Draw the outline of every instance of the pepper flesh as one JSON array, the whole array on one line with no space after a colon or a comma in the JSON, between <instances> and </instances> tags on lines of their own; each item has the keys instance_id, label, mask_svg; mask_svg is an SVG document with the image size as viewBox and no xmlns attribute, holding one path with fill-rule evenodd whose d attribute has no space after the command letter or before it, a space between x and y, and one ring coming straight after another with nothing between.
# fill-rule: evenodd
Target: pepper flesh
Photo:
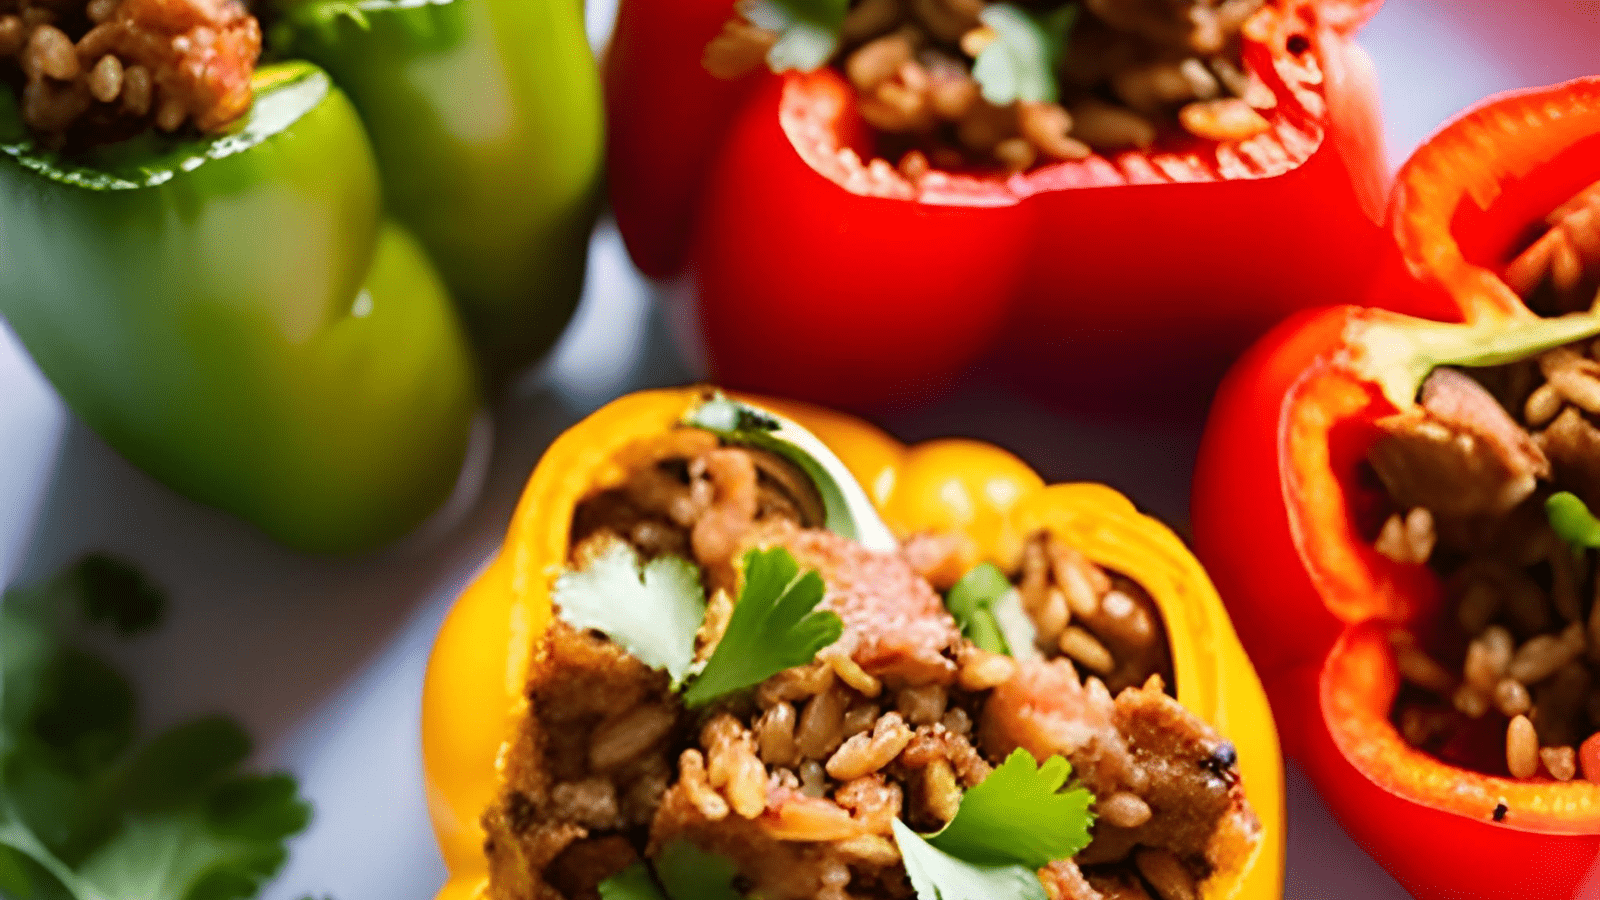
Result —
<instances>
[{"instance_id":1,"label":"pepper flesh","mask_svg":"<svg viewBox=\"0 0 1600 900\"><path fill-rule=\"evenodd\" d=\"M715 375L731 384L855 407L912 399L946 384L978 358L993 352L1057 381L1073 375L1101 385L1130 375L1129 350L1137 345L1141 369L1157 358L1182 368L1200 358L1220 360L1288 312L1363 290L1379 259L1385 176L1370 64L1349 37L1377 4L1302 3L1292 13L1266 9L1247 33L1246 62L1265 76L1280 98L1273 131L1258 145L1116 155L1048 166L1009 179L953 177L910 200L875 194L866 170L838 162L845 147L864 160L875 156L869 130L856 111L853 88L829 69L805 75L758 73L736 82L717 81L700 67L701 50L731 14L729 0L624 0L607 73L608 104L615 113L609 161L613 207L635 262L654 278L690 274L696 315ZM1302 59L1285 50L1293 35L1310 46Z\"/></svg>"},{"instance_id":2,"label":"pepper flesh","mask_svg":"<svg viewBox=\"0 0 1600 900\"><path fill-rule=\"evenodd\" d=\"M446 0L437 3L284 1L273 44L328 64L286 63L257 74L257 106L234 132L197 142L141 135L68 162L34 148L8 90L0 105L0 224L0 310L65 400L88 424L137 465L194 499L239 515L290 546L321 552L363 551L405 534L440 506L457 482L484 382L515 373L551 344L576 304L598 189L600 114L598 83L578 5L561 0ZM323 94L298 106L283 99L312 85Z\"/></svg>"},{"instance_id":3,"label":"pepper flesh","mask_svg":"<svg viewBox=\"0 0 1600 900\"><path fill-rule=\"evenodd\" d=\"M1495 777L1452 766L1406 744L1389 719L1399 685L1396 663L1385 633L1391 627L1425 631L1443 612L1440 580L1424 565L1401 565L1379 554L1359 525L1383 500L1357 470L1379 434L1378 420L1410 404L1432 364L1473 362L1439 350L1447 344L1499 361L1521 341L1526 356L1551 342L1529 342L1529 333L1573 328L1569 338L1591 334L1600 324L1592 315L1540 322L1503 279L1502 274L1549 212L1600 177L1600 78L1497 98L1459 118L1417 152L1401 172L1391 213L1399 254L1386 265L1389 300L1463 325L1451 326L1350 306L1301 314L1262 339L1230 372L1214 402L1197 466L1192 507L1197 551L1231 605L1245 646L1263 674L1291 756L1298 757L1337 819L1407 890L1422 900L1472 896L1564 900L1594 888L1593 864L1600 851L1600 786L1584 782L1554 783Z\"/></svg>"},{"instance_id":4,"label":"pepper flesh","mask_svg":"<svg viewBox=\"0 0 1600 900\"><path fill-rule=\"evenodd\" d=\"M1248 795L1262 822L1264 839L1236 872L1221 872L1206 881L1207 898L1277 898L1281 891L1283 840L1282 772L1264 695L1202 570L1174 535L1115 492L1100 485L1046 485L1009 453L973 441L939 441L908 448L858 420L794 403L748 400L807 427L839 456L878 507L889 527L902 536L932 529L952 530L969 540L974 560L1014 561L1026 536L1046 528L1106 567L1125 573L1147 589L1163 612L1171 645L1179 701L1235 742ZM529 655L550 619L550 587L566 561L572 512L592 492L620 484L628 473L615 459L620 449L676 426L704 395L693 388L632 394L601 409L553 442L531 478L501 550L452 610L431 653L423 700L423 745L427 794L435 830L452 876L440 897L469 896L487 880L480 820L498 792L497 757L525 707L523 686Z\"/></svg>"}]
</instances>

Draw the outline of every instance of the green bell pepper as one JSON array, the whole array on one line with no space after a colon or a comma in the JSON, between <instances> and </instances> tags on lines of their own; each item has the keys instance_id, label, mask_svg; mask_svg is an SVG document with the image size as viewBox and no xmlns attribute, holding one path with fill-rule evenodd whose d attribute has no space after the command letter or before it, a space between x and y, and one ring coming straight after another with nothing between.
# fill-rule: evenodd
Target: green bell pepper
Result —
<instances>
[{"instance_id":1,"label":"green bell pepper","mask_svg":"<svg viewBox=\"0 0 1600 900\"><path fill-rule=\"evenodd\" d=\"M458 476L484 383L513 373L548 348L576 305L598 191L601 126L597 79L577 8L546 0L314 0L283 11L273 52L316 58L268 65L256 72L254 107L230 133L204 138L177 138L152 132L66 160L38 146L25 131L13 93L0 87L0 311L74 412L131 461L180 492L240 516L293 548L345 553L375 547L411 530L448 496Z\"/></svg>"}]
</instances>

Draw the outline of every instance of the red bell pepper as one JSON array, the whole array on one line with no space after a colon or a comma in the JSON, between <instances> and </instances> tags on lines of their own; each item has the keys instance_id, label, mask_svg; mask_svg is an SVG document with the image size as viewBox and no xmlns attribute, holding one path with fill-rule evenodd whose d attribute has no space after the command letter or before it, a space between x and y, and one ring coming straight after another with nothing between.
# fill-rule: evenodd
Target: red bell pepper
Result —
<instances>
[{"instance_id":1,"label":"red bell pepper","mask_svg":"<svg viewBox=\"0 0 1600 900\"><path fill-rule=\"evenodd\" d=\"M1600 78L1496 99L1448 126L1415 155L1400 174L1390 218L1399 249L1389 266L1391 299L1456 321L1443 323L1350 306L1300 314L1264 337L1230 372L1212 408L1196 472L1192 509L1196 547L1232 610L1242 638L1264 679L1290 755L1298 758L1336 818L1405 888L1421 899L1512 897L1539 900L1600 896L1600 783L1503 778L1452 765L1407 744L1390 720L1400 678L1386 632L1399 627L1430 635L1446 614L1440 580L1428 566L1399 564L1377 553L1370 540L1387 502L1360 465L1380 433L1376 421L1412 405L1422 381L1435 365L1503 362L1600 331L1600 313L1541 319L1530 312L1502 275L1551 211L1600 178Z\"/></svg>"},{"instance_id":2,"label":"red bell pepper","mask_svg":"<svg viewBox=\"0 0 1600 900\"><path fill-rule=\"evenodd\" d=\"M1352 295L1374 274L1386 240L1381 224L1386 179L1373 72L1351 35L1378 5L1377 0L1289 0L1264 6L1243 32L1243 64L1276 92L1269 133L1241 143L1200 142L1047 165L1017 176L956 175L886 188L874 159L874 136L857 111L852 87L834 70L776 75L764 70L735 82L716 80L701 65L703 49L733 12L733 0L623 0L607 73L610 187L617 220L636 263L654 278L690 273L697 319L715 376L727 384L853 407L914 397L948 382L988 352L1106 381L1138 369L1222 359L1292 310Z\"/></svg>"}]
</instances>

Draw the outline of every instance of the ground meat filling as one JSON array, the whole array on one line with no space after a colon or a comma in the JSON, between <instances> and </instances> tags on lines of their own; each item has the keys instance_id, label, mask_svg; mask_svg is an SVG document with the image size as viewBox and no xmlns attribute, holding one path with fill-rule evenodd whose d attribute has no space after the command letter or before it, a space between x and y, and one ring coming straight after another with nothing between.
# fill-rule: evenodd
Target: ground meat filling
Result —
<instances>
[{"instance_id":1,"label":"ground meat filling","mask_svg":"<svg viewBox=\"0 0 1600 900\"><path fill-rule=\"evenodd\" d=\"M702 716L686 715L661 673L650 671L603 636L556 623L537 650L528 688L530 712L507 759L505 791L485 817L495 899L596 898L599 881L680 838L736 862L740 890L770 900L900 899L914 897L890 825L898 818L927 833L953 818L964 790L979 783L1014 748L1070 758L1077 778L1097 793L1095 839L1076 859L1056 862L1039 874L1054 900L1195 898L1198 884L1223 863L1217 851L1260 829L1243 799L1233 747L1164 692L1172 671L1159 611L1142 589L1041 533L1030 540L1015 584L1038 633L1037 647L1019 658L983 651L965 640L922 571L949 569L937 548L958 548L957 542L924 535L915 554L876 552L820 528L823 508L808 480L777 455L721 445L710 433L684 428L633 453L625 483L586 499L574 516L573 565L609 541L626 540L646 556L677 553L700 564L711 595L696 654L709 657L731 616L738 557L749 547L783 546L828 585L823 606L841 615L845 635L808 665L787 670Z\"/></svg>"},{"instance_id":2,"label":"ground meat filling","mask_svg":"<svg viewBox=\"0 0 1600 900\"><path fill-rule=\"evenodd\" d=\"M856 88L862 117L885 137L883 148L912 182L933 166L946 170L972 166L1022 171L1049 161L1084 159L1092 152L1151 147L1165 131L1216 141L1245 140L1270 129L1261 111L1277 106L1274 92L1243 68L1239 33L1263 0L1091 0L1025 4L1029 13L1048 16L1071 6L1074 18L1058 77L1062 101L994 104L984 98L973 73L976 58L997 36L980 18L987 0L854 0L842 29L840 47L832 62ZM705 66L717 77L738 78L760 65L779 37L741 15L731 20L706 49Z\"/></svg>"},{"instance_id":3,"label":"ground meat filling","mask_svg":"<svg viewBox=\"0 0 1600 900\"><path fill-rule=\"evenodd\" d=\"M1505 275L1508 285L1526 300L1530 308L1542 315L1552 316L1588 310L1595 304L1600 291L1600 181L1582 191L1552 212L1545 221L1548 230L1512 262Z\"/></svg>"},{"instance_id":4,"label":"ground meat filling","mask_svg":"<svg viewBox=\"0 0 1600 900\"><path fill-rule=\"evenodd\" d=\"M0 0L0 76L19 89L24 122L46 146L56 149L95 145L125 138L152 126L167 133L190 127L207 134L223 131L247 111L252 100L251 80L261 49L261 27L240 0Z\"/></svg>"},{"instance_id":5,"label":"ground meat filling","mask_svg":"<svg viewBox=\"0 0 1600 900\"><path fill-rule=\"evenodd\" d=\"M1600 780L1600 771L1578 764L1584 753L1600 754L1600 685L1600 608L1594 551L1576 552L1552 530L1544 510L1545 500L1558 489L1575 493L1595 510L1600 504L1600 342L1584 342L1550 350L1533 359L1494 368L1435 371L1424 387L1420 407L1381 423L1384 434L1368 457L1394 504L1378 531L1376 550L1399 563L1431 565L1446 583L1454 614L1436 634L1397 632L1391 636L1404 684L1392 713L1404 739L1450 762L1498 775Z\"/></svg>"}]
</instances>

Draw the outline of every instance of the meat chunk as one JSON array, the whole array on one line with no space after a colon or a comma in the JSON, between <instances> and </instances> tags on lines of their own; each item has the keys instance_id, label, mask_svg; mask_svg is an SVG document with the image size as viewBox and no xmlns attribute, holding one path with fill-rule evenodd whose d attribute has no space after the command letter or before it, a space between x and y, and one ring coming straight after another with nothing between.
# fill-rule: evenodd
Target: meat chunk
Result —
<instances>
[{"instance_id":1,"label":"meat chunk","mask_svg":"<svg viewBox=\"0 0 1600 900\"><path fill-rule=\"evenodd\" d=\"M870 550L840 535L817 529L793 529L765 532L793 554L802 567L818 570L828 588L822 606L840 615L846 629L840 643L866 672L893 685L950 684L957 669L947 654L960 639L959 630L937 594L901 555Z\"/></svg>"},{"instance_id":2,"label":"meat chunk","mask_svg":"<svg viewBox=\"0 0 1600 900\"><path fill-rule=\"evenodd\" d=\"M1041 761L1053 755L1063 755L1072 763L1074 776L1098 795L1126 788L1137 779L1132 755L1115 722L1115 704L1099 681L1081 682L1071 663L1063 658L1049 661L1036 660L1021 662L1017 675L994 691L983 712L980 728L981 746L991 759L1001 759L1020 746Z\"/></svg>"},{"instance_id":3,"label":"meat chunk","mask_svg":"<svg viewBox=\"0 0 1600 900\"><path fill-rule=\"evenodd\" d=\"M1420 406L1378 421L1384 433L1369 453L1369 459L1395 502L1405 508L1425 507L1441 517L1495 516L1507 512L1533 493L1538 479L1550 477L1550 462L1531 437L1479 383L1457 370L1442 368L1434 370L1423 386Z\"/></svg>"}]
</instances>

